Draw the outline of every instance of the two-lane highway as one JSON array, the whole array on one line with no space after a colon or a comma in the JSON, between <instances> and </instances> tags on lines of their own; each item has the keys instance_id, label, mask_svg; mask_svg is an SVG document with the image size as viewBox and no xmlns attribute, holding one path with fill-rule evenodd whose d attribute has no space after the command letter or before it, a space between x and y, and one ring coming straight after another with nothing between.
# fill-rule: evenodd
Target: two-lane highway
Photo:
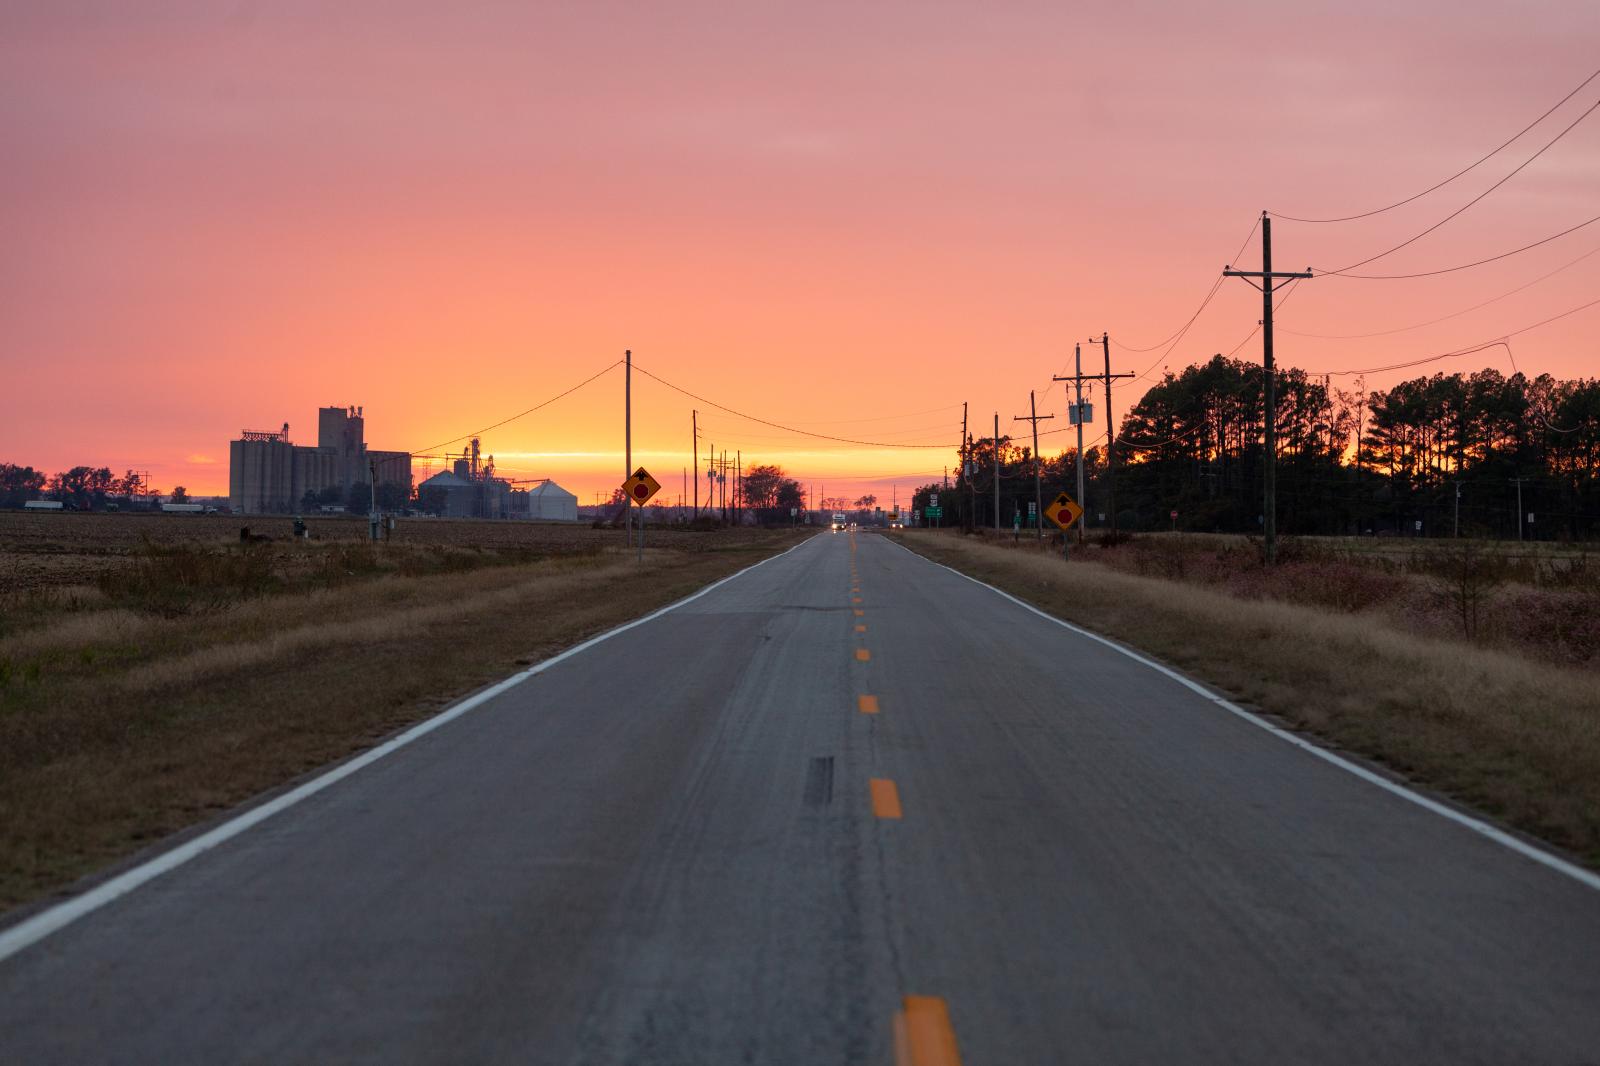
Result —
<instances>
[{"instance_id":1,"label":"two-lane highway","mask_svg":"<svg viewBox=\"0 0 1600 1066\"><path fill-rule=\"evenodd\" d=\"M986 1063L1121 1062L1599 1062L1600 891L1287 743L1171 677L873 535L823 534L670 611L573 654L447 723L42 938L0 931L0 1062L888 1063L893 1061Z\"/></svg>"}]
</instances>

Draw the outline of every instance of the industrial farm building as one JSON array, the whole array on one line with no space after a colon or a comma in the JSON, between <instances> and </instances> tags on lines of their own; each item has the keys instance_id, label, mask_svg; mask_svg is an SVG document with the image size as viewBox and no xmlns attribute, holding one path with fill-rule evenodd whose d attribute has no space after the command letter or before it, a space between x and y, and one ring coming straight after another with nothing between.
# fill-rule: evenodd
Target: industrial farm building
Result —
<instances>
[{"instance_id":1,"label":"industrial farm building","mask_svg":"<svg viewBox=\"0 0 1600 1066\"><path fill-rule=\"evenodd\" d=\"M278 431L246 431L230 445L230 502L234 513L290 513L304 508L307 496L337 494L341 503L353 487L368 485L375 469L377 484L398 486L408 499L411 492L411 457L408 452L369 450L365 445L362 407L332 407L320 408L317 446L296 446L290 441L288 422Z\"/></svg>"},{"instance_id":2,"label":"industrial farm building","mask_svg":"<svg viewBox=\"0 0 1600 1066\"><path fill-rule=\"evenodd\" d=\"M479 439L474 438L458 459L453 457L452 468L425 479L417 488L417 505L423 511L445 517L577 521L577 497L547 478L519 482L496 475L493 456L482 462ZM531 486L518 488L519 483Z\"/></svg>"},{"instance_id":3,"label":"industrial farm building","mask_svg":"<svg viewBox=\"0 0 1600 1066\"><path fill-rule=\"evenodd\" d=\"M577 496L552 481L545 481L526 491L517 490L512 493L511 506L512 517L554 521L578 521Z\"/></svg>"}]
</instances>

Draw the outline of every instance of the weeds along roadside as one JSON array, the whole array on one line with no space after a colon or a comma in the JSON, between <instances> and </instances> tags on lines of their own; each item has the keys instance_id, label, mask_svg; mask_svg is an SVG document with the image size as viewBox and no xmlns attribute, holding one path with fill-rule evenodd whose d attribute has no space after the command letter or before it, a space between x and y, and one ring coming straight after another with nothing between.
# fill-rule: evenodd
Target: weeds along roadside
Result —
<instances>
[{"instance_id":1,"label":"weeds along roadside","mask_svg":"<svg viewBox=\"0 0 1600 1066\"><path fill-rule=\"evenodd\" d=\"M1282 538L1278 565L1264 566L1259 541L1239 536L1191 534L1121 535L1113 539L1097 537L1077 556L1122 572L1211 588L1242 599L1283 601L1342 613L1365 614L1406 631L1507 651L1538 661L1600 670L1600 563L1582 546L1531 552L1521 545L1465 540L1410 541L1378 546L1367 540L1327 538ZM1008 538L986 538L986 543L1009 544Z\"/></svg>"},{"instance_id":2,"label":"weeds along roadside","mask_svg":"<svg viewBox=\"0 0 1600 1066\"><path fill-rule=\"evenodd\" d=\"M647 549L652 580L641 593L634 558L613 548L519 555L500 551L392 552L345 546L298 555L264 575L256 563L155 553L112 588L85 591L77 605L58 603L0 638L0 656L10 673L0 690L0 907L27 900L177 829L376 741L483 684L794 544L794 536L772 534L695 541L687 550ZM192 582L192 597L150 588L152 580Z\"/></svg>"},{"instance_id":3,"label":"weeds along roadside","mask_svg":"<svg viewBox=\"0 0 1600 1066\"><path fill-rule=\"evenodd\" d=\"M1164 659L1244 703L1260 708L1334 745L1372 759L1600 866L1600 688L1593 669L1555 666L1508 647L1487 647L1452 630L1448 636L1433 636L1375 609L1347 609L1230 591L1226 585L1137 572L1082 557L1102 554L1091 550L1064 564L1059 554L967 537L915 532L900 539L913 550L1004 589L1056 615Z\"/></svg>"}]
</instances>

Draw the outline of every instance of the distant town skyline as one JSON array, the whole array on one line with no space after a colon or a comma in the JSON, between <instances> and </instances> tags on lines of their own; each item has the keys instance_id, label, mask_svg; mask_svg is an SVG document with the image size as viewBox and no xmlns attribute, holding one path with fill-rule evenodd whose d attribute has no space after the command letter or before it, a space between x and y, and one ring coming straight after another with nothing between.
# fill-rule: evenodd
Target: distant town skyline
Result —
<instances>
[{"instance_id":1,"label":"distant town skyline","mask_svg":"<svg viewBox=\"0 0 1600 1066\"><path fill-rule=\"evenodd\" d=\"M676 497L697 406L704 443L782 466L801 483L882 496L936 479L952 458L967 400L975 435L1020 432L1031 388L1060 424L1073 342L1110 332L1115 370L1149 375L1112 395L1118 418L1159 375L1222 352L1259 362L1260 295L1229 280L1167 353L1225 264L1257 266L1259 212L1273 211L1275 265L1326 271L1387 249L1439 222L1527 161L1600 98L1598 79L1491 160L1436 192L1367 219L1315 224L1290 220L1358 214L1399 201L1460 171L1537 118L1593 72L1600 8L1580 2L1542 2L1516 16L1486 3L1239 5L1216 9L1142 2L1075 12L1058 5L578 5L290 4L235 7L159 0L132 8L10 4L0 14L0 132L9 147L0 200L11 252L0 267L3 315L0 459L55 472L77 464L149 470L159 488L226 496L229 440L288 421L296 443L314 443L313 407L363 404L369 440L415 451L495 423L570 388L632 350L641 368L732 410L832 437L949 448L870 447L798 435L708 406L636 373L633 448ZM1372 389L1421 374L1482 369L1594 377L1600 306L1570 314L1600 293L1600 223L1481 267L1404 280L1314 279L1286 294L1277 341L1279 362L1316 372L1399 367L1367 375ZM1371 274L1421 274L1500 255L1600 215L1600 118L1590 116L1472 208L1370 267ZM483 447L518 476L552 476L586 503L622 480L622 380L617 371L534 414L483 434ZM1440 362L1402 365L1498 338L1563 314L1499 347Z\"/></svg>"}]
</instances>

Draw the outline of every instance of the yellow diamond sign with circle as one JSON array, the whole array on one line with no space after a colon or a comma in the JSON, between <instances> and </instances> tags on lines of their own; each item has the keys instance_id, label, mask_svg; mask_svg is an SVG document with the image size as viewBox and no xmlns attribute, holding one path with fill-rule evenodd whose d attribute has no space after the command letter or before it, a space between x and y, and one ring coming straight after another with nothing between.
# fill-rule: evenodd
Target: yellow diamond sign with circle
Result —
<instances>
[{"instance_id":1,"label":"yellow diamond sign with circle","mask_svg":"<svg viewBox=\"0 0 1600 1066\"><path fill-rule=\"evenodd\" d=\"M624 493L632 503L642 506L660 491L661 485L641 466L622 486Z\"/></svg>"},{"instance_id":2,"label":"yellow diamond sign with circle","mask_svg":"<svg viewBox=\"0 0 1600 1066\"><path fill-rule=\"evenodd\" d=\"M1082 508L1066 493L1060 493L1045 509L1045 516L1055 523L1063 530L1069 529L1083 514Z\"/></svg>"}]
</instances>

